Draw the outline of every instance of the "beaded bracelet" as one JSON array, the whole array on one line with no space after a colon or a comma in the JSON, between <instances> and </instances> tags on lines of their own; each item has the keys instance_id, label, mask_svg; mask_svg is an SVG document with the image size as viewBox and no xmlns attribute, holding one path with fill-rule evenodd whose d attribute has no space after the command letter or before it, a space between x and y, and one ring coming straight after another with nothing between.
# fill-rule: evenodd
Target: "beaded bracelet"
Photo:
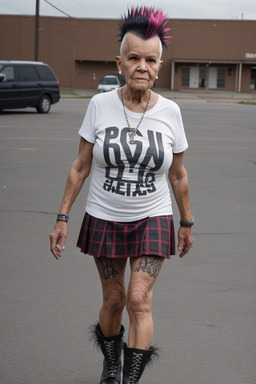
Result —
<instances>
[{"instance_id":1,"label":"beaded bracelet","mask_svg":"<svg viewBox=\"0 0 256 384\"><path fill-rule=\"evenodd\" d=\"M191 220L187 221L180 220L180 226L183 227L192 227L194 224L194 219L192 216Z\"/></svg>"},{"instance_id":2,"label":"beaded bracelet","mask_svg":"<svg viewBox=\"0 0 256 384\"><path fill-rule=\"evenodd\" d=\"M60 213L56 215L58 216L57 217L56 221L63 221L68 222L69 218L70 217L64 214Z\"/></svg>"}]
</instances>

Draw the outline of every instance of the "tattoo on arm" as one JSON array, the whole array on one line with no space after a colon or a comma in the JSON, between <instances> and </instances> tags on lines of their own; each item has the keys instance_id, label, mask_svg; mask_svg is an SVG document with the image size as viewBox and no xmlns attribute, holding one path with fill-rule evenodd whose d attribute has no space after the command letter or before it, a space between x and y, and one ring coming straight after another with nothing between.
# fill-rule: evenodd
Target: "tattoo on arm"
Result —
<instances>
[{"instance_id":1,"label":"tattoo on arm","mask_svg":"<svg viewBox=\"0 0 256 384\"><path fill-rule=\"evenodd\" d=\"M112 260L104 257L99 257L101 258L97 259L98 267L100 273L103 279L106 280L110 279L111 277L115 278L116 277L118 273L116 269L114 267Z\"/></svg>"},{"instance_id":2,"label":"tattoo on arm","mask_svg":"<svg viewBox=\"0 0 256 384\"><path fill-rule=\"evenodd\" d=\"M138 265L135 269L134 272L138 272L141 270L146 273L148 273L149 276L155 278L155 280L160 271L162 263L163 262L162 257L152 256L153 257L147 256L143 257L142 257Z\"/></svg>"}]
</instances>

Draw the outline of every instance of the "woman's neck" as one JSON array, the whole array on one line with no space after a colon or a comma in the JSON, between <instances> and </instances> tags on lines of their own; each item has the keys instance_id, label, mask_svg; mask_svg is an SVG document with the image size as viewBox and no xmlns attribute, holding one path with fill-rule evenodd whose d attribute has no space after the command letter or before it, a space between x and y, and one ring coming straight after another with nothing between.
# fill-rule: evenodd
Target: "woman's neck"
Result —
<instances>
[{"instance_id":1,"label":"woman's neck","mask_svg":"<svg viewBox=\"0 0 256 384\"><path fill-rule=\"evenodd\" d=\"M134 112L140 113L144 112L149 99L150 94L150 90L149 89L145 90L136 90L129 88L125 85L123 88L123 102L126 108ZM148 109L152 108L155 104L157 99L157 95L155 93L151 92L151 96L150 101L147 108ZM119 91L119 96L121 100L121 91ZM156 95L156 100L155 98Z\"/></svg>"}]
</instances>

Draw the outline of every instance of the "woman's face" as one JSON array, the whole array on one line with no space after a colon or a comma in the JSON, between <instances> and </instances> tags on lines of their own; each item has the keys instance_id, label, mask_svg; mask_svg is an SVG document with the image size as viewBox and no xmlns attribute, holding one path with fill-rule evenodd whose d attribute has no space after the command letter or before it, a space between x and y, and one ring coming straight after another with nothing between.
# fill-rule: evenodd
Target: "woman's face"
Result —
<instances>
[{"instance_id":1,"label":"woman's face","mask_svg":"<svg viewBox=\"0 0 256 384\"><path fill-rule=\"evenodd\" d=\"M158 35L146 40L139 37L132 33L128 32L125 36L125 40L122 45L121 56L117 56L116 60L118 69L120 71L125 75L126 83L127 87L139 91L144 91L152 87L158 74L163 62L160 59L160 41Z\"/></svg>"}]
</instances>

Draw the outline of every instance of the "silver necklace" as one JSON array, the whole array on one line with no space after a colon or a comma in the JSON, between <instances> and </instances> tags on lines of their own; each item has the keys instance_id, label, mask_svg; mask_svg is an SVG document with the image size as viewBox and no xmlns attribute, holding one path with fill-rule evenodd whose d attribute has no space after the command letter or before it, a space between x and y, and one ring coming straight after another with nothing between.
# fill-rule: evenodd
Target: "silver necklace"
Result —
<instances>
[{"instance_id":1,"label":"silver necklace","mask_svg":"<svg viewBox=\"0 0 256 384\"><path fill-rule=\"evenodd\" d=\"M123 86L121 89L121 99L123 107L123 109L125 117L129 130L128 135L129 133L130 140L130 144L135 144L134 138L137 133L139 127L143 119L148 107L151 97L151 90L149 90L149 97L146 106L145 110L136 128L132 128L130 125L127 114L125 109L123 97Z\"/></svg>"}]
</instances>

